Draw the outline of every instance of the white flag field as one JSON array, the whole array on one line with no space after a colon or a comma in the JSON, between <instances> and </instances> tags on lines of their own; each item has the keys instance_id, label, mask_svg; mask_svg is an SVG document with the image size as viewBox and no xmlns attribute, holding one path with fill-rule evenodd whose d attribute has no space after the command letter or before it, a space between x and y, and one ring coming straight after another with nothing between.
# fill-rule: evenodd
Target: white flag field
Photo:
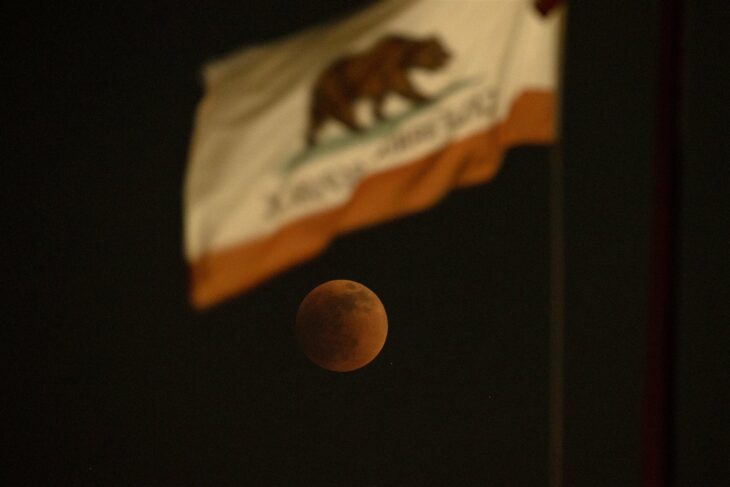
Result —
<instances>
[{"instance_id":1,"label":"white flag field","mask_svg":"<svg viewBox=\"0 0 730 487\"><path fill-rule=\"evenodd\" d=\"M195 308L204 308L257 285L280 272L319 254L338 234L429 208L454 188L487 182L496 174L506 150L520 144L547 144L554 140L560 21L560 10L541 15L530 0L398 0L380 2L342 21L310 29L269 43L246 48L204 67L204 95L197 109L184 188L184 252L190 271L190 299Z\"/></svg>"}]
</instances>

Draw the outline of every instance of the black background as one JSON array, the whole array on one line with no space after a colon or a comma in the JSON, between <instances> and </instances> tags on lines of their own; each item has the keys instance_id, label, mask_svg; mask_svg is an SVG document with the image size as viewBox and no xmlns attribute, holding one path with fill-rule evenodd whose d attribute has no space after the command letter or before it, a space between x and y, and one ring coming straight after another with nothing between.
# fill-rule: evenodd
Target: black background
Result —
<instances>
[{"instance_id":1,"label":"black background","mask_svg":"<svg viewBox=\"0 0 730 487\"><path fill-rule=\"evenodd\" d=\"M42 5L14 7L4 49L10 107L2 137L10 152L3 195L4 226L11 237L2 268L7 297L7 374L4 470L12 485L52 484L453 485L547 485L547 353L549 297L548 149L527 147L512 151L498 177L488 185L456 192L431 211L341 237L322 256L204 314L192 312L186 302L186 274L181 251L181 187L194 108L201 95L198 72L203 62L245 44L263 41L349 12L366 2L308 2L304 5L279 0L192 5L136 2L119 5ZM656 90L658 2L606 2L600 6L574 3L568 23L563 114L566 212L566 485L634 485L638 482L647 302L652 152ZM676 409L676 485L719 485L728 475L721 453L730 449L723 405L727 403L728 289L727 118L720 52L727 46L719 3L707 2L687 8L683 117L684 153L680 239ZM378 293L389 311L390 335L382 355L365 369L351 374L331 374L311 366L295 347L291 324L299 300L316 284L334 277L360 280Z\"/></svg>"}]
</instances>

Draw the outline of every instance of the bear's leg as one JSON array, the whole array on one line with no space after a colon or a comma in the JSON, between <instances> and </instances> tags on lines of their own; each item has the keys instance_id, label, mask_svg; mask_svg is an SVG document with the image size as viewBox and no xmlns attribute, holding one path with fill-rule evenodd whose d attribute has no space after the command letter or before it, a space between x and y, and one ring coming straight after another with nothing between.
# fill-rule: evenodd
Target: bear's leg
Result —
<instances>
[{"instance_id":1,"label":"bear's leg","mask_svg":"<svg viewBox=\"0 0 730 487\"><path fill-rule=\"evenodd\" d=\"M361 133L363 129L357 124L355 117L354 111L352 105L348 104L341 104L336 106L331 115L348 127L351 131Z\"/></svg>"},{"instance_id":2,"label":"bear's leg","mask_svg":"<svg viewBox=\"0 0 730 487\"><path fill-rule=\"evenodd\" d=\"M401 73L392 79L392 89L401 95L415 102L420 103L428 101L427 97L418 92L405 75Z\"/></svg>"},{"instance_id":3,"label":"bear's leg","mask_svg":"<svg viewBox=\"0 0 730 487\"><path fill-rule=\"evenodd\" d=\"M383 106L385 98L385 93L374 96L372 100L373 106L373 114L377 121L381 121L385 120L385 116L383 112Z\"/></svg>"},{"instance_id":4,"label":"bear's leg","mask_svg":"<svg viewBox=\"0 0 730 487\"><path fill-rule=\"evenodd\" d=\"M307 145L311 147L316 144L316 136L319 129L325 120L326 116L323 112L320 105L313 101L312 108L310 114L310 118L309 125L307 133Z\"/></svg>"}]
</instances>

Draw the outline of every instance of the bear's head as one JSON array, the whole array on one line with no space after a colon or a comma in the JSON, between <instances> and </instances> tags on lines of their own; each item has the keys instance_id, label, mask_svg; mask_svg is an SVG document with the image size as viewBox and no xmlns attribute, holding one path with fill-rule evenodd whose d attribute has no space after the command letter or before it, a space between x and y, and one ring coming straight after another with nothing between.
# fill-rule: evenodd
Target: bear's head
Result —
<instances>
[{"instance_id":1,"label":"bear's head","mask_svg":"<svg viewBox=\"0 0 730 487\"><path fill-rule=\"evenodd\" d=\"M450 54L436 37L433 37L420 41L414 46L409 59L410 66L433 70L440 69L447 63L450 58Z\"/></svg>"}]
</instances>

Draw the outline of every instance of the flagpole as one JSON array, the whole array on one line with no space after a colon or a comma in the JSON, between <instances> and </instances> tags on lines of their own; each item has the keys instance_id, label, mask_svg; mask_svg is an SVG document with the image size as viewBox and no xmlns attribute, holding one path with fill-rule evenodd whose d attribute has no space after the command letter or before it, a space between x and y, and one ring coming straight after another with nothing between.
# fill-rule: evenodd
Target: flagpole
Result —
<instances>
[{"instance_id":1,"label":"flagpole","mask_svg":"<svg viewBox=\"0 0 730 487\"><path fill-rule=\"evenodd\" d=\"M550 200L550 232L551 236L550 281L550 319L549 342L549 449L548 454L550 487L563 487L563 436L564 420L563 411L564 401L563 397L564 385L564 345L565 313L564 309L565 285L564 253L563 186L563 170L562 151L560 147L555 147L551 153Z\"/></svg>"},{"instance_id":2,"label":"flagpole","mask_svg":"<svg viewBox=\"0 0 730 487\"><path fill-rule=\"evenodd\" d=\"M676 319L676 269L678 212L680 188L681 139L680 126L681 107L682 29L683 0L667 0L661 4L659 63L653 174L652 257L650 264L650 291L646 341L647 345L642 454L642 486L647 487L663 487L672 485L673 435L673 368Z\"/></svg>"},{"instance_id":3,"label":"flagpole","mask_svg":"<svg viewBox=\"0 0 730 487\"><path fill-rule=\"evenodd\" d=\"M549 363L549 487L563 487L563 432L564 422L563 418L564 364L564 290L565 282L564 260L563 184L562 180L563 168L561 148L555 147L551 157L551 181L550 208L551 218L550 309Z\"/></svg>"}]
</instances>

